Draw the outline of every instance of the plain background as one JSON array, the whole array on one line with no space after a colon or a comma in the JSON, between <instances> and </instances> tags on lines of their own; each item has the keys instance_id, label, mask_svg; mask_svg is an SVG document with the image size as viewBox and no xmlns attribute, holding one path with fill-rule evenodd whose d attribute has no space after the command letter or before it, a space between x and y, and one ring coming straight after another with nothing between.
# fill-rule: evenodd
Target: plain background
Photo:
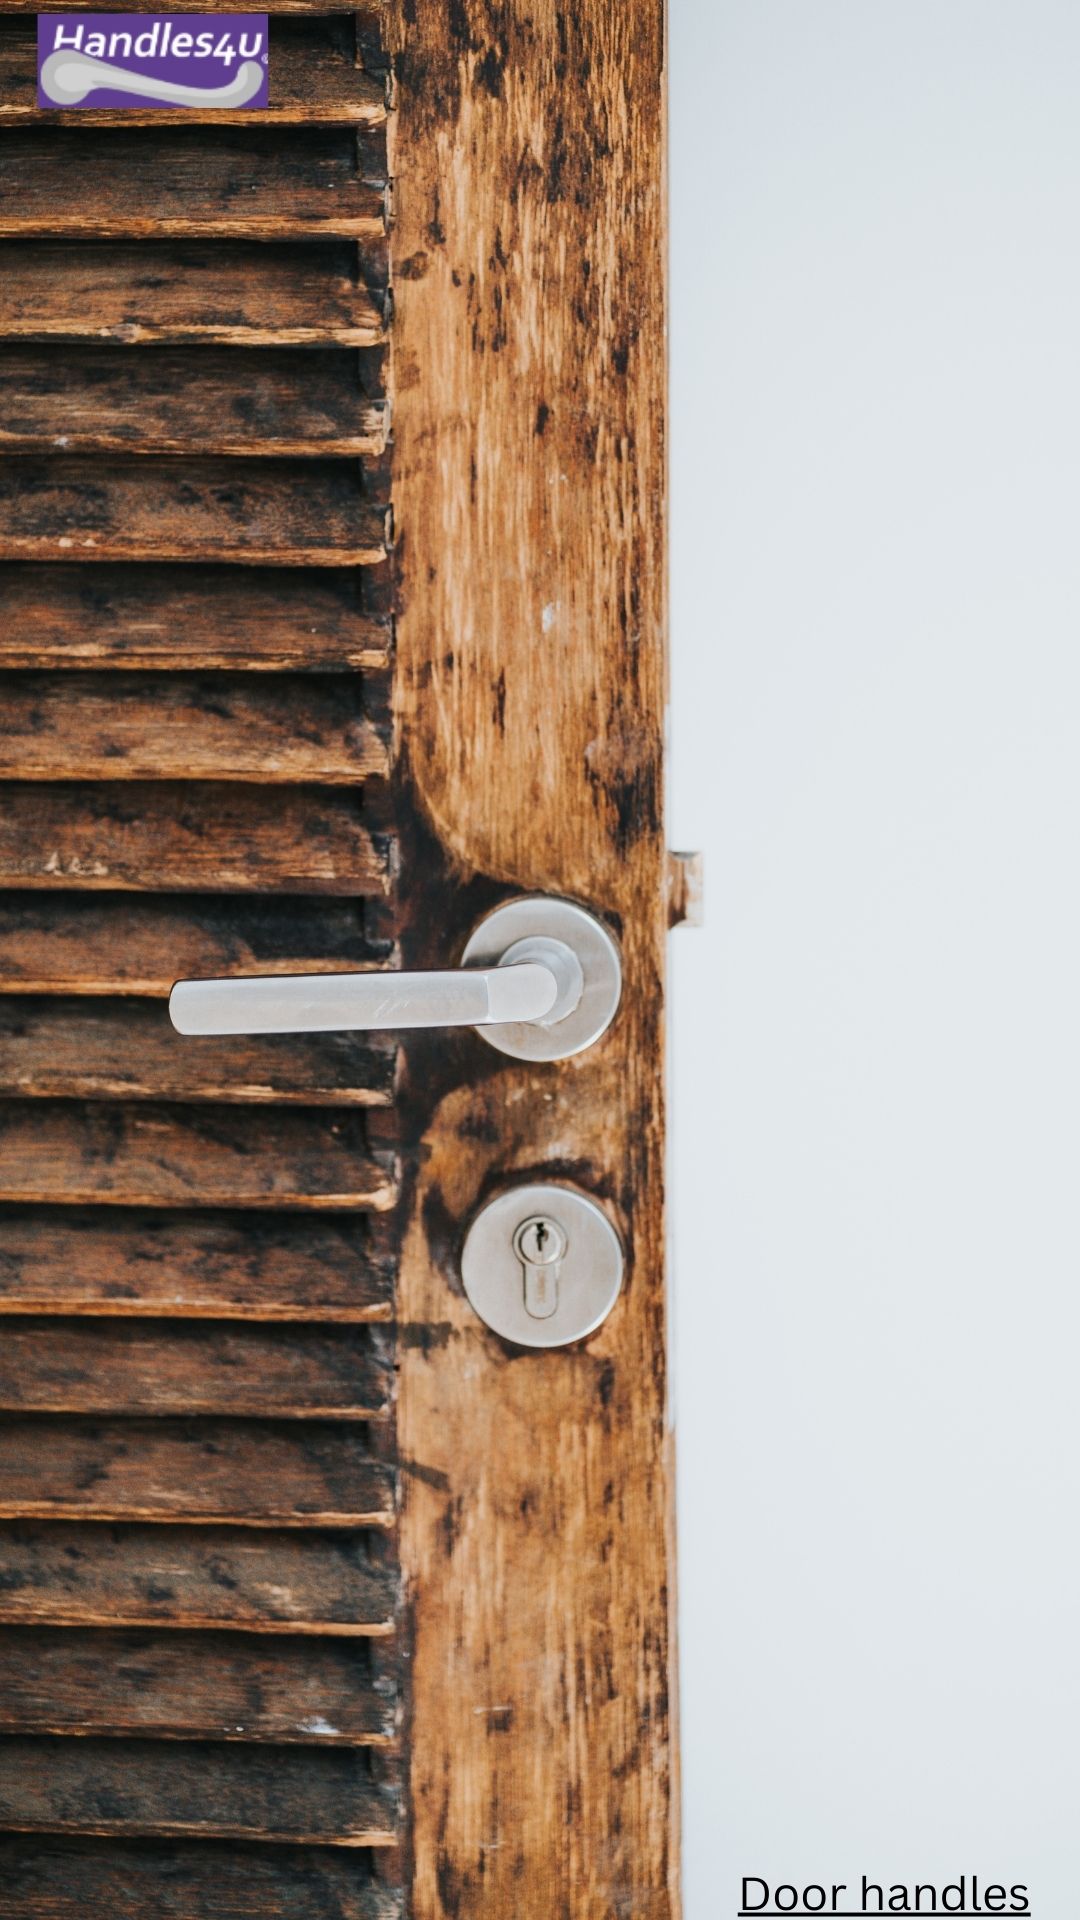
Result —
<instances>
[{"instance_id":1,"label":"plain background","mask_svg":"<svg viewBox=\"0 0 1080 1920\"><path fill-rule=\"evenodd\" d=\"M1077 1362L1080 1192L1080 11L1075 0L671 0L673 290L673 587L672 842L707 850L707 931L673 936L675 1403L678 1439L687 1920L734 1915L742 1873L782 1879L1027 1881L1038 1920L1076 1915L1080 1580Z\"/></svg>"}]
</instances>

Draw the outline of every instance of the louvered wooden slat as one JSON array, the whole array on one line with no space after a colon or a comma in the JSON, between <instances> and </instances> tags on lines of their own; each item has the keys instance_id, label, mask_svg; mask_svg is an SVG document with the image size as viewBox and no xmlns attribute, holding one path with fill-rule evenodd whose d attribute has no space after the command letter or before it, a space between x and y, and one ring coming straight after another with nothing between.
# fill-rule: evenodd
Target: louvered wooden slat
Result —
<instances>
[{"instance_id":1,"label":"louvered wooden slat","mask_svg":"<svg viewBox=\"0 0 1080 1920\"><path fill-rule=\"evenodd\" d=\"M327 784L354 783L389 772L389 756L383 735L363 714L360 678L307 680L291 676L125 674L121 679L98 672L0 674L0 778L25 780L222 779L259 782L320 780Z\"/></svg>"},{"instance_id":2,"label":"louvered wooden slat","mask_svg":"<svg viewBox=\"0 0 1080 1920\"><path fill-rule=\"evenodd\" d=\"M0 1838L0 1920L87 1920L90 1915L107 1914L114 1920L246 1920L368 1920L403 1920L402 1894L374 1880L361 1852L305 1848L247 1847L209 1843L144 1845Z\"/></svg>"},{"instance_id":3,"label":"louvered wooden slat","mask_svg":"<svg viewBox=\"0 0 1080 1920\"><path fill-rule=\"evenodd\" d=\"M173 1100L241 1104L271 1102L291 1105L372 1107L389 1105L393 1099L395 1055L391 1039L349 1031L314 1034L193 1038L176 1034L161 1003L131 1000L111 1001L17 996L0 1000L0 1097Z\"/></svg>"},{"instance_id":4,"label":"louvered wooden slat","mask_svg":"<svg viewBox=\"0 0 1080 1920\"><path fill-rule=\"evenodd\" d=\"M23 1317L6 1324L0 1344L0 1412L271 1416L370 1420L387 1416L392 1374L377 1335L367 1328L316 1328L169 1323L98 1318L84 1321Z\"/></svg>"},{"instance_id":5,"label":"louvered wooden slat","mask_svg":"<svg viewBox=\"0 0 1080 1920\"><path fill-rule=\"evenodd\" d=\"M354 131L262 130L249 124L259 116L249 114L243 127L174 127L154 131L151 167L141 129L44 127L7 129L0 144L0 236L249 238L318 237L325 234L377 241L386 230L385 188L361 177Z\"/></svg>"},{"instance_id":6,"label":"louvered wooden slat","mask_svg":"<svg viewBox=\"0 0 1080 1920\"><path fill-rule=\"evenodd\" d=\"M262 116L38 114L32 98L32 22L0 21L0 376L0 948L0 1775L0 1828L44 1837L0 1844L0 1920L11 1888L20 1917L147 1913L209 1919L392 1920L402 1899L374 1881L366 1848L397 1846L399 1789L375 1748L398 1742L392 1339L396 1192L394 1038L345 1034L192 1041L175 1036L161 1002L175 976L221 971L345 971L391 960L386 926L362 902L388 893L397 861L384 807L391 746L385 92L371 21L313 17L272 25L272 111Z\"/></svg>"},{"instance_id":7,"label":"louvered wooden slat","mask_svg":"<svg viewBox=\"0 0 1080 1920\"><path fill-rule=\"evenodd\" d=\"M393 1627L397 1582L393 1566L376 1551L384 1544L381 1533L331 1534L301 1530L270 1532L251 1527L159 1525L16 1521L0 1524L0 1620L3 1624L132 1627L165 1626L186 1630L227 1628L272 1635L297 1631L349 1638L388 1637Z\"/></svg>"},{"instance_id":8,"label":"louvered wooden slat","mask_svg":"<svg viewBox=\"0 0 1080 1920\"><path fill-rule=\"evenodd\" d=\"M0 1201L28 1204L346 1209L391 1207L398 1196L394 1176L368 1148L363 1115L267 1108L217 1110L94 1102L0 1101Z\"/></svg>"},{"instance_id":9,"label":"louvered wooden slat","mask_svg":"<svg viewBox=\"0 0 1080 1920\"><path fill-rule=\"evenodd\" d=\"M135 355L115 347L74 348L62 357L43 356L39 347L0 348L0 453L82 452L306 456L326 454L369 456L380 454L386 445L388 414L384 398L365 392L356 350L332 349L314 356L300 349L266 350L152 347Z\"/></svg>"},{"instance_id":10,"label":"louvered wooden slat","mask_svg":"<svg viewBox=\"0 0 1080 1920\"><path fill-rule=\"evenodd\" d=\"M177 566L0 565L0 668L94 665L137 670L168 668L325 672L385 668L390 657L389 618L364 607L363 592L369 574L349 568L336 571Z\"/></svg>"},{"instance_id":11,"label":"louvered wooden slat","mask_svg":"<svg viewBox=\"0 0 1080 1920\"><path fill-rule=\"evenodd\" d=\"M294 1422L276 1426L261 1422L171 1419L95 1421L42 1416L27 1418L0 1418L0 1517L6 1518L189 1521L331 1527L387 1524L392 1516L392 1475L372 1454L360 1426Z\"/></svg>"},{"instance_id":12,"label":"louvered wooden slat","mask_svg":"<svg viewBox=\"0 0 1080 1920\"><path fill-rule=\"evenodd\" d=\"M0 1735L88 1735L328 1746L388 1746L394 1735L394 1700L370 1658L370 1644L230 1635L93 1630L77 1635L63 1629L11 1629L0 1633Z\"/></svg>"},{"instance_id":13,"label":"louvered wooden slat","mask_svg":"<svg viewBox=\"0 0 1080 1920\"><path fill-rule=\"evenodd\" d=\"M386 301L376 275L368 285L356 245L283 246L150 244L121 246L73 241L65 245L0 241L0 339L66 343L217 343L253 346L328 344L368 348L385 338Z\"/></svg>"},{"instance_id":14,"label":"louvered wooden slat","mask_svg":"<svg viewBox=\"0 0 1080 1920\"><path fill-rule=\"evenodd\" d=\"M12 458L0 464L0 560L195 560L323 566L376 564L387 556L388 516L385 506L365 496L359 463L151 459L122 462L61 457L43 462Z\"/></svg>"},{"instance_id":15,"label":"louvered wooden slat","mask_svg":"<svg viewBox=\"0 0 1080 1920\"><path fill-rule=\"evenodd\" d=\"M361 903L316 898L298 901L202 896L177 900L164 896L42 894L10 892L0 896L0 993L166 996L176 978L233 973L338 972L378 965L379 955L365 940Z\"/></svg>"},{"instance_id":16,"label":"louvered wooden slat","mask_svg":"<svg viewBox=\"0 0 1080 1920\"><path fill-rule=\"evenodd\" d=\"M357 1322L391 1318L393 1263L380 1223L364 1215L311 1219L288 1216L137 1211L22 1208L0 1207L0 1309L6 1314L152 1315L219 1320Z\"/></svg>"},{"instance_id":17,"label":"louvered wooden slat","mask_svg":"<svg viewBox=\"0 0 1080 1920\"><path fill-rule=\"evenodd\" d=\"M267 790L244 786L82 782L75 786L13 783L0 784L0 884L28 888L118 891L379 895L388 888L388 860L361 824L360 800L307 788Z\"/></svg>"},{"instance_id":18,"label":"louvered wooden slat","mask_svg":"<svg viewBox=\"0 0 1080 1920\"><path fill-rule=\"evenodd\" d=\"M368 75L357 67L355 39L350 20L312 19L283 20L271 18L269 36L270 105L258 110L258 125L330 123L380 127L387 117L386 85L378 75ZM142 109L134 99L122 111L85 107L66 113L37 108L37 37L34 22L0 16L0 123L38 123L78 125L119 124L125 126L190 125L203 117L197 107L170 108L165 104ZM206 111L211 124L250 124L251 111L216 107Z\"/></svg>"},{"instance_id":19,"label":"louvered wooden slat","mask_svg":"<svg viewBox=\"0 0 1080 1920\"><path fill-rule=\"evenodd\" d=\"M227 1837L372 1846L392 1846L397 1838L396 1796L379 1784L372 1757L361 1752L322 1752L293 1749L262 1750L239 1745L10 1738L0 1742L0 1826L16 1832Z\"/></svg>"}]
</instances>

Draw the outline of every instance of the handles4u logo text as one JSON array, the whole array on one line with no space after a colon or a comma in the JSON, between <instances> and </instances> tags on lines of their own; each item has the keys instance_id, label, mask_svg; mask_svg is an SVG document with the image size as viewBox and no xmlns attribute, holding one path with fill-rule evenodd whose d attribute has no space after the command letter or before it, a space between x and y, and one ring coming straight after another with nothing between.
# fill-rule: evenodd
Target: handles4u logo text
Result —
<instances>
[{"instance_id":1,"label":"handles4u logo text","mask_svg":"<svg viewBox=\"0 0 1080 1920\"><path fill-rule=\"evenodd\" d=\"M269 106L268 23L266 14L43 14L38 16L38 106L45 109L260 109Z\"/></svg>"}]
</instances>

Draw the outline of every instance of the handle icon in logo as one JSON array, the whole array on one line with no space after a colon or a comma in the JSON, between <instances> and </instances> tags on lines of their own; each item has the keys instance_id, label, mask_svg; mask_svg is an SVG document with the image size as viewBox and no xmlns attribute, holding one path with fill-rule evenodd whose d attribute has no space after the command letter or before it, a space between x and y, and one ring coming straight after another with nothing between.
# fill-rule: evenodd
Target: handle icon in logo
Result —
<instances>
[{"instance_id":1,"label":"handle icon in logo","mask_svg":"<svg viewBox=\"0 0 1080 1920\"><path fill-rule=\"evenodd\" d=\"M240 107L251 101L265 82L265 70L258 62L246 60L230 81L219 87L201 87L130 72L75 49L61 49L52 53L41 68L40 87L57 106L78 105L92 91L99 88L132 93L145 97L195 107Z\"/></svg>"}]
</instances>

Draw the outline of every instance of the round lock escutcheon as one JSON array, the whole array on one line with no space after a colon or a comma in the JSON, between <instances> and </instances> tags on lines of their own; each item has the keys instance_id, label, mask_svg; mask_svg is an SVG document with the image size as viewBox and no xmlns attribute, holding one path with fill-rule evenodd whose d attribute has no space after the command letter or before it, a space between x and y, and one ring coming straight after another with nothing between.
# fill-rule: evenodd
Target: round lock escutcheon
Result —
<instances>
[{"instance_id":1,"label":"round lock escutcheon","mask_svg":"<svg viewBox=\"0 0 1080 1920\"><path fill-rule=\"evenodd\" d=\"M535 1183L502 1191L474 1216L466 1234L462 1255L462 1279L471 1307L492 1331L516 1345L541 1349L571 1344L586 1337L603 1323L617 1300L623 1282L624 1258L620 1236L600 1206L580 1189L553 1183Z\"/></svg>"}]
</instances>

